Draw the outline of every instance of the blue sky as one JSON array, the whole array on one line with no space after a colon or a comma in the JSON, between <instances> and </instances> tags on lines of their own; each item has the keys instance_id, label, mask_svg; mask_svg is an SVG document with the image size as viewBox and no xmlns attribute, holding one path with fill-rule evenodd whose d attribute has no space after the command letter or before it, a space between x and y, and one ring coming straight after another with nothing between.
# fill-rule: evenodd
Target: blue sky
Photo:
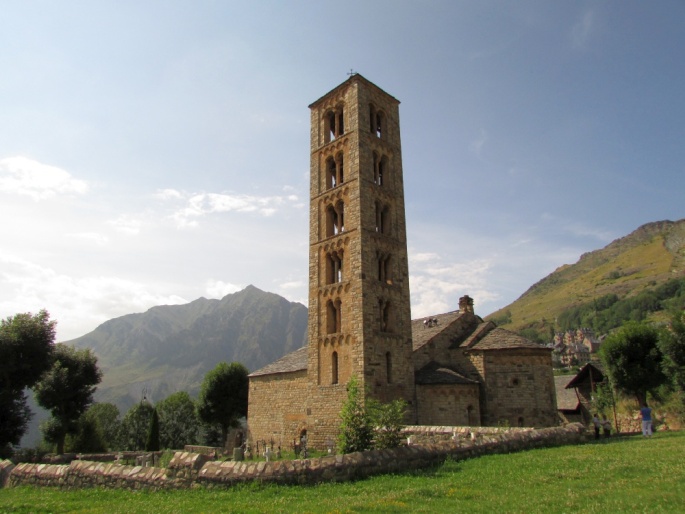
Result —
<instances>
[{"instance_id":1,"label":"blue sky","mask_svg":"<svg viewBox=\"0 0 685 514\"><path fill-rule=\"evenodd\" d=\"M379 1L80 1L5 1L0 18L0 317L47 308L58 322L58 339L65 340L85 334L108 319L162 304L189 302L199 297L218 298L251 284L307 305L309 104L346 79L352 68L400 100L413 317L455 310L459 296L470 294L483 316L517 299L534 281L650 221L685 219L685 4L681 1Z\"/></svg>"}]
</instances>

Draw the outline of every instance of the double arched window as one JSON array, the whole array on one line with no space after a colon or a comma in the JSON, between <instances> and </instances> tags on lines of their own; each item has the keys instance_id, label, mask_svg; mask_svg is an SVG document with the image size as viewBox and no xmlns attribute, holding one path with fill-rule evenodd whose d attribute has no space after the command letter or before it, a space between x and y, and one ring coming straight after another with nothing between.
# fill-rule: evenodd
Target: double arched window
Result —
<instances>
[{"instance_id":1,"label":"double arched window","mask_svg":"<svg viewBox=\"0 0 685 514\"><path fill-rule=\"evenodd\" d=\"M390 207L387 205L377 201L375 205L375 232L382 234L390 234Z\"/></svg>"},{"instance_id":2,"label":"double arched window","mask_svg":"<svg viewBox=\"0 0 685 514\"><path fill-rule=\"evenodd\" d=\"M374 184L381 186L388 184L389 174L389 162L387 156L383 155L373 152L373 180Z\"/></svg>"},{"instance_id":3,"label":"double arched window","mask_svg":"<svg viewBox=\"0 0 685 514\"><path fill-rule=\"evenodd\" d=\"M325 272L326 284L333 284L342 282L343 278L343 254L342 250L338 250L326 254L325 259Z\"/></svg>"},{"instance_id":4,"label":"double arched window","mask_svg":"<svg viewBox=\"0 0 685 514\"><path fill-rule=\"evenodd\" d=\"M324 117L324 142L327 143L332 141L338 138L344 134L344 113L343 106L341 105L332 110L327 111Z\"/></svg>"},{"instance_id":5,"label":"double arched window","mask_svg":"<svg viewBox=\"0 0 685 514\"><path fill-rule=\"evenodd\" d=\"M342 324L341 311L342 311L340 298L336 300L329 300L326 305L326 330L327 334L332 334L341 332L341 322Z\"/></svg>"},{"instance_id":6,"label":"double arched window","mask_svg":"<svg viewBox=\"0 0 685 514\"><path fill-rule=\"evenodd\" d=\"M341 200L336 203L328 206L326 209L326 231L325 236L329 237L340 234L344 231L344 204Z\"/></svg>"},{"instance_id":7,"label":"double arched window","mask_svg":"<svg viewBox=\"0 0 685 514\"><path fill-rule=\"evenodd\" d=\"M383 138L386 130L386 118L385 114L382 110L378 109L372 104L370 104L370 132L379 138Z\"/></svg>"},{"instance_id":8,"label":"double arched window","mask_svg":"<svg viewBox=\"0 0 685 514\"><path fill-rule=\"evenodd\" d=\"M331 157L328 158L325 165L326 169L326 189L331 189L340 185L344 180L344 162L342 153L338 153L335 158Z\"/></svg>"}]
</instances>

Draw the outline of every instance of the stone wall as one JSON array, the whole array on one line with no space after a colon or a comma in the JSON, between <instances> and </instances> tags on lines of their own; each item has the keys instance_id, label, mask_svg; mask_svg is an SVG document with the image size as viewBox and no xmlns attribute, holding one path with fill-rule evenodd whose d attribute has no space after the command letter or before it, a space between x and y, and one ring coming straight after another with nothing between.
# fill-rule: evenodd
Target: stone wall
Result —
<instances>
[{"instance_id":1,"label":"stone wall","mask_svg":"<svg viewBox=\"0 0 685 514\"><path fill-rule=\"evenodd\" d=\"M513 349L485 352L485 394L483 399L487 406L483 410L482 424L493 426L504 424L511 426L527 426L540 427L551 426L558 422L555 387L551 363L551 353L546 350Z\"/></svg>"},{"instance_id":2,"label":"stone wall","mask_svg":"<svg viewBox=\"0 0 685 514\"><path fill-rule=\"evenodd\" d=\"M153 490L198 487L229 487L235 484L254 481L282 484L314 484L324 482L340 482L369 476L423 468L439 464L449 457L458 461L486 454L507 453L541 447L581 443L586 440L586 429L578 423L566 426L540 429L504 430L495 428L407 427L406 432L418 438L431 434L433 443L413 444L390 450L377 450L291 461L258 462L210 461L207 455L177 452L169 465L168 469L125 466L115 463L102 463L75 461L68 465L34 464L20 464L15 467L8 461L0 462L0 478L9 471L9 486L31 485L56 487L67 489L90 487L120 488Z\"/></svg>"},{"instance_id":3,"label":"stone wall","mask_svg":"<svg viewBox=\"0 0 685 514\"><path fill-rule=\"evenodd\" d=\"M480 425L479 390L479 384L431 384L427 385L417 385L416 390L418 417L418 422L427 425L448 425L452 426L463 425Z\"/></svg>"},{"instance_id":4,"label":"stone wall","mask_svg":"<svg viewBox=\"0 0 685 514\"><path fill-rule=\"evenodd\" d=\"M247 438L251 441L265 440L269 441L273 440L285 448L289 446L293 439L301 430L306 429L309 384L307 379L306 370L297 372L251 377L249 383L248 406L248 433Z\"/></svg>"}]
</instances>

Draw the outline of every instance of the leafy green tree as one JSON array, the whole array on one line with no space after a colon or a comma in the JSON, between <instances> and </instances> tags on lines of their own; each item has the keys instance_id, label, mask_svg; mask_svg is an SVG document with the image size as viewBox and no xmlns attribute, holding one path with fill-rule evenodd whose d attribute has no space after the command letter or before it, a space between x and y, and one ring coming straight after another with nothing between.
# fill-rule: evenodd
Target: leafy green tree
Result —
<instances>
[{"instance_id":1,"label":"leafy green tree","mask_svg":"<svg viewBox=\"0 0 685 514\"><path fill-rule=\"evenodd\" d=\"M87 419L92 421L95 425L97 430L101 435L102 439L105 444L105 449L111 450L116 448L120 433L121 422L119 410L116 405L109 403L95 403L89 407L84 415Z\"/></svg>"},{"instance_id":2,"label":"leafy green tree","mask_svg":"<svg viewBox=\"0 0 685 514\"><path fill-rule=\"evenodd\" d=\"M341 410L340 416L341 420L340 431L338 437L338 449L340 453L349 453L371 449L373 438L373 419L366 407L363 392L360 387L357 379L354 375L347 384L347 398Z\"/></svg>"},{"instance_id":3,"label":"leafy green tree","mask_svg":"<svg viewBox=\"0 0 685 514\"><path fill-rule=\"evenodd\" d=\"M157 404L156 408L159 415L160 429L160 447L168 449L181 449L187 444L197 444L198 432L200 423L197 416L195 404L187 392L180 391L171 395Z\"/></svg>"},{"instance_id":4,"label":"leafy green tree","mask_svg":"<svg viewBox=\"0 0 685 514\"><path fill-rule=\"evenodd\" d=\"M663 366L664 372L671 381L673 385L681 391L685 392L685 314L681 312L673 315L669 329L665 329L660 333L659 344L659 348L663 355Z\"/></svg>"},{"instance_id":5,"label":"leafy green tree","mask_svg":"<svg viewBox=\"0 0 685 514\"><path fill-rule=\"evenodd\" d=\"M148 435L145 447L145 451L159 451L160 447L160 434L159 419L157 409L153 408L151 420L149 428Z\"/></svg>"},{"instance_id":6,"label":"leafy green tree","mask_svg":"<svg viewBox=\"0 0 685 514\"><path fill-rule=\"evenodd\" d=\"M225 445L229 428L237 425L238 419L247 414L248 386L248 371L242 364L234 362L230 364L222 362L206 374L202 384L198 400L198 414L201 420L206 423L215 423L221 425L221 446Z\"/></svg>"},{"instance_id":7,"label":"leafy green tree","mask_svg":"<svg viewBox=\"0 0 685 514\"><path fill-rule=\"evenodd\" d=\"M24 313L0 320L0 414L0 453L6 453L10 445L17 445L27 428L31 415L24 390L33 386L50 366L55 336L55 321L50 321L48 312L42 309L38 314Z\"/></svg>"},{"instance_id":8,"label":"leafy green tree","mask_svg":"<svg viewBox=\"0 0 685 514\"><path fill-rule=\"evenodd\" d=\"M68 452L81 453L99 453L107 450L103 435L97 423L94 418L90 417L86 413L79 419L76 430L73 434L67 434L65 441L65 450Z\"/></svg>"},{"instance_id":9,"label":"leafy green tree","mask_svg":"<svg viewBox=\"0 0 685 514\"><path fill-rule=\"evenodd\" d=\"M647 323L629 322L616 332L608 336L600 348L600 356L610 377L611 381L617 389L629 395L633 395L640 404L644 403L648 392L654 390L664 383L666 378L662 370L662 355L657 345L659 334L657 329Z\"/></svg>"},{"instance_id":10,"label":"leafy green tree","mask_svg":"<svg viewBox=\"0 0 685 514\"><path fill-rule=\"evenodd\" d=\"M34 387L37 402L51 412L56 423L54 436L57 447L57 453L63 453L66 435L77 431L79 419L93 401L93 395L97 385L101 380L102 373L97 366L97 359L90 349L83 349L79 350L74 347L60 343L54 346L52 365Z\"/></svg>"},{"instance_id":11,"label":"leafy green tree","mask_svg":"<svg viewBox=\"0 0 685 514\"><path fill-rule=\"evenodd\" d=\"M153 407L145 400L130 408L125 415L121 423L120 436L118 442L118 449L124 450L135 451L144 450L147 440L150 424L152 419Z\"/></svg>"},{"instance_id":12,"label":"leafy green tree","mask_svg":"<svg viewBox=\"0 0 685 514\"><path fill-rule=\"evenodd\" d=\"M385 404L374 401L371 412L372 422L375 428L374 447L376 449L394 448L400 446L404 438L401 432L405 424L404 419L407 408L407 403L403 400L396 400Z\"/></svg>"}]
</instances>

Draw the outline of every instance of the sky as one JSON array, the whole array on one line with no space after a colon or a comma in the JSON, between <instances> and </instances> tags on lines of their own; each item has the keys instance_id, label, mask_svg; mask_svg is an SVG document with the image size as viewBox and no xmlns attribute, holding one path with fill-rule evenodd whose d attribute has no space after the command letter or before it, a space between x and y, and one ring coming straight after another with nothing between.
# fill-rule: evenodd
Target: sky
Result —
<instances>
[{"instance_id":1,"label":"sky","mask_svg":"<svg viewBox=\"0 0 685 514\"><path fill-rule=\"evenodd\" d=\"M561 265L575 263L583 253L603 247L648 222L685 217L685 1L544 1L376 0L246 1L3 0L0 12L0 317L46 309L57 322L57 340L64 341L86 334L108 319L166 304L182 304L201 297L217 299L251 285L308 305L309 105L357 72L399 100L413 318L457 310L459 296L473 296L477 313L484 316L508 304Z\"/></svg>"}]
</instances>

